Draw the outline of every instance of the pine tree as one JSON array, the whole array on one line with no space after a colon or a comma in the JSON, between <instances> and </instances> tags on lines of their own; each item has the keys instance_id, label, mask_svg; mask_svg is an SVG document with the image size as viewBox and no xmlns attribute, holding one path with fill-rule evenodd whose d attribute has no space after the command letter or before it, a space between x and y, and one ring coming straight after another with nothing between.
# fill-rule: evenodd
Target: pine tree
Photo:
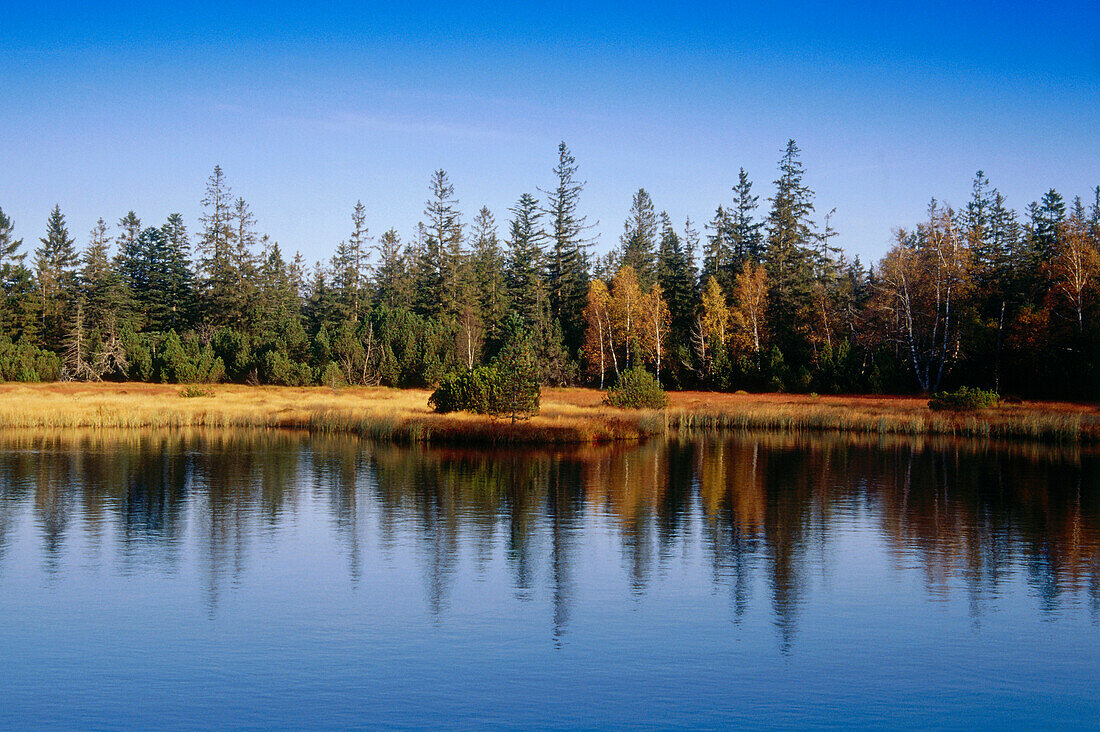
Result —
<instances>
[{"instance_id":1,"label":"pine tree","mask_svg":"<svg viewBox=\"0 0 1100 732\"><path fill-rule=\"evenodd\" d=\"M391 228L382 234L376 248L378 255L378 264L374 271L374 296L377 301L391 308L408 307L411 301L411 295L407 265L407 258L396 230Z\"/></svg>"},{"instance_id":2,"label":"pine tree","mask_svg":"<svg viewBox=\"0 0 1100 732\"><path fill-rule=\"evenodd\" d=\"M200 219L203 229L197 245L197 263L201 318L209 325L219 325L239 320L232 307L237 301L237 275L234 269L234 204L231 190L219 165L215 167L207 183L205 196L202 200L204 211Z\"/></svg>"},{"instance_id":3,"label":"pine tree","mask_svg":"<svg viewBox=\"0 0 1100 732\"><path fill-rule=\"evenodd\" d=\"M0 209L0 334L9 335L14 341L25 336L33 339L37 332L37 325L34 311L37 306L34 295L34 276L24 263L25 253L18 252L24 241L14 238L14 222Z\"/></svg>"},{"instance_id":4,"label":"pine tree","mask_svg":"<svg viewBox=\"0 0 1100 732\"><path fill-rule=\"evenodd\" d=\"M543 275L545 268L545 252L543 246L546 236L541 227L541 211L533 194L524 193L510 211L513 215L510 225L506 278L506 283L512 308L528 323L534 323L540 316L540 312L547 302L548 293Z\"/></svg>"},{"instance_id":5,"label":"pine tree","mask_svg":"<svg viewBox=\"0 0 1100 732\"><path fill-rule=\"evenodd\" d=\"M551 309L554 316L561 322L567 346L574 351L579 347L583 335L585 306L589 277L588 246L593 242L583 235L591 228L586 222L586 217L579 214L579 199L585 183L576 179L577 167L575 160L565 143L561 142L558 147L559 159L554 171L559 185L552 191L542 191L549 199L543 211L548 221L549 249L547 267L547 276Z\"/></svg>"},{"instance_id":6,"label":"pine tree","mask_svg":"<svg viewBox=\"0 0 1100 732\"><path fill-rule=\"evenodd\" d=\"M368 308L366 285L370 277L368 262L368 230L365 224L366 219L365 206L359 200L353 209L352 216L353 229L348 241L341 241L333 258L334 285L339 294L341 304L347 315L354 322L358 322Z\"/></svg>"},{"instance_id":7,"label":"pine tree","mask_svg":"<svg viewBox=\"0 0 1100 732\"><path fill-rule=\"evenodd\" d=\"M106 332L108 323L113 319L116 323L120 317L127 320L132 317L134 303L129 289L110 256L111 239L106 222L101 217L90 233L89 242L82 259L83 268L80 273L81 286L85 300L85 318L89 331L101 336Z\"/></svg>"},{"instance_id":8,"label":"pine tree","mask_svg":"<svg viewBox=\"0 0 1100 732\"><path fill-rule=\"evenodd\" d=\"M702 268L700 274L700 281L706 283L712 277L716 279L722 287L728 290L730 285L730 279L732 254L729 236L732 228L728 212L723 206L719 205L712 220L704 226L709 231L703 253Z\"/></svg>"},{"instance_id":9,"label":"pine tree","mask_svg":"<svg viewBox=\"0 0 1100 732\"><path fill-rule=\"evenodd\" d=\"M429 315L435 315L442 311L454 313L459 309L458 301L461 287L464 262L462 247L463 237L461 218L457 208L458 202L454 195L454 188L444 170L440 169L433 174L431 185L431 195L425 206L419 257L416 298L422 312Z\"/></svg>"},{"instance_id":10,"label":"pine tree","mask_svg":"<svg viewBox=\"0 0 1100 732\"><path fill-rule=\"evenodd\" d=\"M182 216L178 213L171 213L161 228L160 249L155 253L154 260L161 291L165 299L162 323L164 329L180 332L191 324L195 305L195 286L190 266L190 241Z\"/></svg>"},{"instance_id":11,"label":"pine tree","mask_svg":"<svg viewBox=\"0 0 1100 732\"><path fill-rule=\"evenodd\" d=\"M648 193L642 188L635 193L629 217L624 224L624 232L620 238L622 251L621 266L629 266L633 268L643 289L648 290L656 281L656 265L655 256L657 229L657 219L652 201Z\"/></svg>"},{"instance_id":12,"label":"pine tree","mask_svg":"<svg viewBox=\"0 0 1100 732\"><path fill-rule=\"evenodd\" d=\"M75 270L78 260L73 240L70 236L59 206L55 206L48 219L46 236L40 239L41 245L35 252L35 262L39 293L39 318L41 339L44 347L57 351L61 350L65 338L70 299L75 293Z\"/></svg>"},{"instance_id":13,"label":"pine tree","mask_svg":"<svg viewBox=\"0 0 1100 732\"><path fill-rule=\"evenodd\" d=\"M734 275L739 274L745 261L760 262L763 254L763 237L761 231L764 222L755 221L755 212L758 207L759 197L752 194L752 184L743 168L739 170L738 182L734 189L734 204L730 210L729 221L730 270Z\"/></svg>"},{"instance_id":14,"label":"pine tree","mask_svg":"<svg viewBox=\"0 0 1100 732\"><path fill-rule=\"evenodd\" d=\"M770 331L776 344L789 362L808 361L810 312L812 299L812 244L815 238L811 215L813 211L813 192L803 184L804 169L799 159L799 150L794 140L789 140L779 164L779 176L775 183L776 189L766 226L767 233L764 259L770 284Z\"/></svg>"},{"instance_id":15,"label":"pine tree","mask_svg":"<svg viewBox=\"0 0 1100 732\"><path fill-rule=\"evenodd\" d=\"M487 207L482 207L473 223L472 237L473 241L472 264L475 289L479 299L479 308L485 321L487 336L491 341L499 340L504 317L509 310L509 299L504 275L505 267L505 260L497 233L497 227L494 217Z\"/></svg>"},{"instance_id":16,"label":"pine tree","mask_svg":"<svg viewBox=\"0 0 1100 732\"><path fill-rule=\"evenodd\" d=\"M666 211L660 214L661 230L657 269L657 282L661 290L671 316L671 326L676 334L685 334L690 329L694 313L694 276L682 242L672 225L671 220Z\"/></svg>"}]
</instances>

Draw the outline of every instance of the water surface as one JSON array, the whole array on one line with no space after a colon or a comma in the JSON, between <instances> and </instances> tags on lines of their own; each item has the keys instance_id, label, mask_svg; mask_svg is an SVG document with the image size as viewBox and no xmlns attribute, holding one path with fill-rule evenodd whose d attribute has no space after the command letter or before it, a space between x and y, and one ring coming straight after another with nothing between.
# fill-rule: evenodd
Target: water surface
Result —
<instances>
[{"instance_id":1,"label":"water surface","mask_svg":"<svg viewBox=\"0 0 1100 732\"><path fill-rule=\"evenodd\" d=\"M549 726L872 726L1095 726L1100 713L1094 678L1100 665L1100 457L1089 451L957 442L751 436L564 450L471 450L373 445L353 439L264 433L6 435L0 445L0 727L33 727Z\"/></svg>"}]
</instances>

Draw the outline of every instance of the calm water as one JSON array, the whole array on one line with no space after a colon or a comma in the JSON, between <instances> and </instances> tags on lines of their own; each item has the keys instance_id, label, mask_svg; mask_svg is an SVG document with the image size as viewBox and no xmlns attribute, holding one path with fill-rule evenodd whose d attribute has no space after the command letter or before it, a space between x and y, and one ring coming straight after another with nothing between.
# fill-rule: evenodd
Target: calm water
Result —
<instances>
[{"instance_id":1,"label":"calm water","mask_svg":"<svg viewBox=\"0 0 1100 732\"><path fill-rule=\"evenodd\" d=\"M287 435L131 435L7 436L0 443L0 727L103 727L478 726L870 726L877 727L1096 726L1100 716L1100 457L1088 452L945 442L890 442L762 436L565 451L483 451L397 447Z\"/></svg>"}]
</instances>

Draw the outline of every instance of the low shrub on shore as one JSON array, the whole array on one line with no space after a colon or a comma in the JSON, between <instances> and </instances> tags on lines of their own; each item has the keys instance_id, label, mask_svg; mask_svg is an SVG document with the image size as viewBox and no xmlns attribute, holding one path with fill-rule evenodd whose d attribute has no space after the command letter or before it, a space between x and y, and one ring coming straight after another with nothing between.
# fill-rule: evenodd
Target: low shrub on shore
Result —
<instances>
[{"instance_id":1,"label":"low shrub on shore","mask_svg":"<svg viewBox=\"0 0 1100 732\"><path fill-rule=\"evenodd\" d=\"M608 389L605 401L608 405L621 408L634 409L662 409L668 405L668 397L666 392L662 389L654 376L642 368L636 368L622 372L618 384Z\"/></svg>"},{"instance_id":2,"label":"low shrub on shore","mask_svg":"<svg viewBox=\"0 0 1100 732\"><path fill-rule=\"evenodd\" d=\"M964 387L952 392L940 392L933 395L928 404L933 411L972 411L996 406L1000 399L996 392L974 388Z\"/></svg>"}]
</instances>

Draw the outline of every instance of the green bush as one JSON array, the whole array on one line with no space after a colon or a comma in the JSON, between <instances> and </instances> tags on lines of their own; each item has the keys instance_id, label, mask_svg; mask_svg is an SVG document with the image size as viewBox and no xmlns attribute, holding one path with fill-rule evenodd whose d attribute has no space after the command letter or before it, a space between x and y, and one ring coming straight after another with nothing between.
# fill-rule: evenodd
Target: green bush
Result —
<instances>
[{"instance_id":1,"label":"green bush","mask_svg":"<svg viewBox=\"0 0 1100 732\"><path fill-rule=\"evenodd\" d=\"M179 395L184 398L189 398L208 397L213 396L213 392L197 385L191 384L180 390Z\"/></svg>"},{"instance_id":2,"label":"green bush","mask_svg":"<svg viewBox=\"0 0 1100 732\"><path fill-rule=\"evenodd\" d=\"M933 395L928 404L933 411L970 411L987 408L994 406L999 402L999 397L996 392L967 387L962 387L952 392L939 392Z\"/></svg>"},{"instance_id":3,"label":"green bush","mask_svg":"<svg viewBox=\"0 0 1100 732\"><path fill-rule=\"evenodd\" d=\"M605 399L605 403L611 406L632 409L660 409L666 407L668 400L667 395L661 387L654 376L642 368L635 368L622 373L617 384L608 389Z\"/></svg>"},{"instance_id":4,"label":"green bush","mask_svg":"<svg viewBox=\"0 0 1100 732\"><path fill-rule=\"evenodd\" d=\"M23 340L14 343L6 336L0 336L0 381L26 382L53 381L60 377L61 365L60 360L56 354L39 348Z\"/></svg>"},{"instance_id":5,"label":"green bush","mask_svg":"<svg viewBox=\"0 0 1100 732\"><path fill-rule=\"evenodd\" d=\"M429 398L429 405L437 412L444 413L458 411L470 411L482 414L498 414L503 412L503 380L499 371L491 366L481 366L470 370L463 370L452 372L444 376L437 388Z\"/></svg>"}]
</instances>

